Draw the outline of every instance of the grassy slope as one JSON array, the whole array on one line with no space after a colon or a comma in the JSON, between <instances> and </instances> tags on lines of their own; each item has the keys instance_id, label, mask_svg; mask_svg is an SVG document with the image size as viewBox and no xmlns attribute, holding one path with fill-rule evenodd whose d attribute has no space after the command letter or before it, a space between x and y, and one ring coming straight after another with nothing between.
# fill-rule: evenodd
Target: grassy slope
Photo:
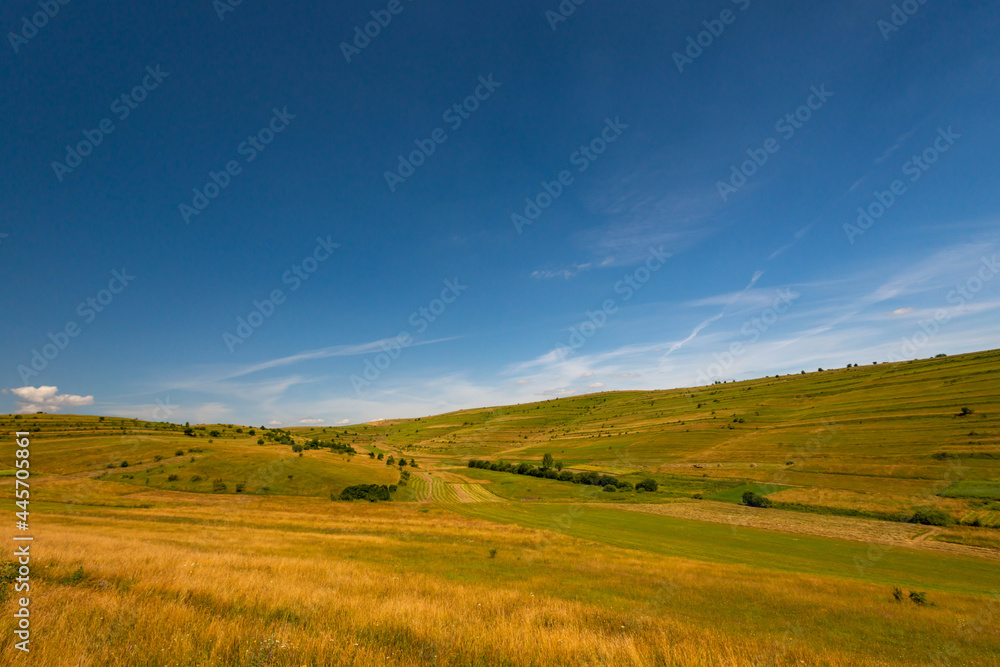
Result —
<instances>
[{"instance_id":1,"label":"grassy slope","mask_svg":"<svg viewBox=\"0 0 1000 667\"><path fill-rule=\"evenodd\" d=\"M872 510L886 504L916 506L959 480L966 484L1000 479L1000 391L1000 352L994 351L938 359L833 370L682 390L606 393L514 406L469 410L412 420L395 420L351 427L302 430L307 433L337 434L349 441L433 457L460 465L472 457L537 463L547 451L574 470L603 470L635 479L651 475L671 490L690 496L701 478L710 494L709 484L731 481L730 488L752 481L867 494ZM976 411L968 417L956 417L963 406ZM971 505L956 505L959 515L973 511ZM954 458L933 458L944 453Z\"/></svg>"},{"instance_id":2,"label":"grassy slope","mask_svg":"<svg viewBox=\"0 0 1000 667\"><path fill-rule=\"evenodd\" d=\"M259 433L248 435L250 427L216 424L197 428L198 437L187 437L179 426L113 418L48 415L27 415L18 419L0 417L0 428L31 431L32 435L32 465L34 477L59 476L74 479L96 476L102 481L190 492L211 493L213 480L222 479L231 494L237 483L245 483L245 492L326 497L350 485L363 483L394 484L400 478L397 470L361 455L351 457L326 450L306 450L300 458L289 446L273 444L257 445ZM221 436L208 437L216 429ZM169 481L170 475L177 475L177 481Z\"/></svg>"}]
</instances>

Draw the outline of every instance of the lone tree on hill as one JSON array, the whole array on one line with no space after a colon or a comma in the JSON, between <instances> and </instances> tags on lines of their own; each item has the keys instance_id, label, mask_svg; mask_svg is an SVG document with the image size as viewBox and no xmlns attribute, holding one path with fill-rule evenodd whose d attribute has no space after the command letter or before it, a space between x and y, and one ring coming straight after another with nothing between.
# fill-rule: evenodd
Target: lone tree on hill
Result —
<instances>
[{"instance_id":1,"label":"lone tree on hill","mask_svg":"<svg viewBox=\"0 0 1000 667\"><path fill-rule=\"evenodd\" d=\"M542 459L542 466L541 466L543 470L547 470L553 467L554 460L551 453L545 453Z\"/></svg>"}]
</instances>

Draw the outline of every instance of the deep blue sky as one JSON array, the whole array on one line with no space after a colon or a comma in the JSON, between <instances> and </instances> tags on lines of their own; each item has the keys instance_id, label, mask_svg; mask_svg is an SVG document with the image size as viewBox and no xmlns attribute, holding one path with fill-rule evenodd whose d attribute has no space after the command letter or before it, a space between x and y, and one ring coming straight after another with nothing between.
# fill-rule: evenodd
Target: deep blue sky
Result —
<instances>
[{"instance_id":1,"label":"deep blue sky","mask_svg":"<svg viewBox=\"0 0 1000 667\"><path fill-rule=\"evenodd\" d=\"M2 43L0 264L4 275L0 411L43 409L196 421L297 424L354 422L611 389L656 388L997 347L1000 278L994 280L1000 184L998 5L930 0L891 33L892 2L772 3L721 0L687 4L586 2L553 30L546 15L558 2L473 3L401 1L402 11L348 64L340 46L388 2L241 4L221 19L209 0L182 6L72 0L29 39ZM438 127L448 139L392 192L384 175ZM240 172L189 225L178 209L232 160ZM567 169L572 183L520 234L511 218ZM286 299L245 342L227 344L223 337L277 288ZM115 127L61 182L52 166L107 117ZM736 191L721 197L718 184L771 138L777 151ZM725 10L732 22L679 73L675 55ZM901 195L862 235L845 228L898 178ZM316 249L319 238L339 245L297 289L282 277ZM456 129L442 114L477 91L480 77L500 83ZM243 142L269 125L276 109L295 116L253 160ZM122 121L119 101L157 67L168 75ZM19 33L39 4L15 0L0 8L3 31ZM86 307L121 269L134 278L99 314ZM446 281L458 282L457 296L433 322L418 313L440 297ZM774 124L809 101L816 107L793 133ZM603 133L615 140L593 161L574 153ZM403 332L410 344L386 365L380 346ZM941 137L935 163L916 169L911 161ZM602 326L577 334L589 311ZM767 311L781 294L789 301L780 314ZM368 362L385 368L360 382ZM822 102L810 91L823 88L833 94ZM594 314L609 300L611 315Z\"/></svg>"}]
</instances>

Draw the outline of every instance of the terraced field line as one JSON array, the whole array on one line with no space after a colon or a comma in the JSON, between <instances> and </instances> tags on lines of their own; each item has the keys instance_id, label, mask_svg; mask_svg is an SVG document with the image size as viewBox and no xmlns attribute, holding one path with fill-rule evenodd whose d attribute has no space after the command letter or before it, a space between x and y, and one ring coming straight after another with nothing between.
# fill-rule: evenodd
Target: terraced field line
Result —
<instances>
[{"instance_id":1,"label":"terraced field line","mask_svg":"<svg viewBox=\"0 0 1000 667\"><path fill-rule=\"evenodd\" d=\"M446 483L432 473L417 472L416 474L427 483L429 487L427 497L420 502L434 502L449 503L460 502L458 495L454 489L453 485Z\"/></svg>"},{"instance_id":2,"label":"terraced field line","mask_svg":"<svg viewBox=\"0 0 1000 667\"><path fill-rule=\"evenodd\" d=\"M412 473L409 483L413 491L414 497L413 502L430 502L430 491L431 483L425 473Z\"/></svg>"},{"instance_id":3,"label":"terraced field line","mask_svg":"<svg viewBox=\"0 0 1000 667\"><path fill-rule=\"evenodd\" d=\"M480 484L463 484L461 487L465 493L470 498L469 502L504 502L504 500L486 489L484 485Z\"/></svg>"},{"instance_id":4,"label":"terraced field line","mask_svg":"<svg viewBox=\"0 0 1000 667\"><path fill-rule=\"evenodd\" d=\"M468 493L465 487L468 486L463 484L450 484L451 488L455 491L458 502L465 503L469 503L476 502Z\"/></svg>"},{"instance_id":5,"label":"terraced field line","mask_svg":"<svg viewBox=\"0 0 1000 667\"><path fill-rule=\"evenodd\" d=\"M455 488L455 486L435 479L435 483L431 490L431 498L432 502L449 503L454 503L461 502Z\"/></svg>"}]
</instances>

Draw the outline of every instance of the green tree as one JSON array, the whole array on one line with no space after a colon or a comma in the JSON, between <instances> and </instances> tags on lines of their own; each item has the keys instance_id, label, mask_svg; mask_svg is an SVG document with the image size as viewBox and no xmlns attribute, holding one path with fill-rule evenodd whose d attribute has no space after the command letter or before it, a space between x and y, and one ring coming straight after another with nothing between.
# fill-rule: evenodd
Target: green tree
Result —
<instances>
[{"instance_id":1,"label":"green tree","mask_svg":"<svg viewBox=\"0 0 1000 667\"><path fill-rule=\"evenodd\" d=\"M564 463L561 461L557 461L554 465L557 471L562 471L564 467Z\"/></svg>"},{"instance_id":2,"label":"green tree","mask_svg":"<svg viewBox=\"0 0 1000 667\"><path fill-rule=\"evenodd\" d=\"M642 490L650 492L656 492L658 489L658 484L654 479L648 478L643 480L634 486L638 490Z\"/></svg>"},{"instance_id":3,"label":"green tree","mask_svg":"<svg viewBox=\"0 0 1000 667\"><path fill-rule=\"evenodd\" d=\"M542 466L541 466L543 470L547 470L552 467L554 462L553 457L551 453L545 453L542 459Z\"/></svg>"}]
</instances>

